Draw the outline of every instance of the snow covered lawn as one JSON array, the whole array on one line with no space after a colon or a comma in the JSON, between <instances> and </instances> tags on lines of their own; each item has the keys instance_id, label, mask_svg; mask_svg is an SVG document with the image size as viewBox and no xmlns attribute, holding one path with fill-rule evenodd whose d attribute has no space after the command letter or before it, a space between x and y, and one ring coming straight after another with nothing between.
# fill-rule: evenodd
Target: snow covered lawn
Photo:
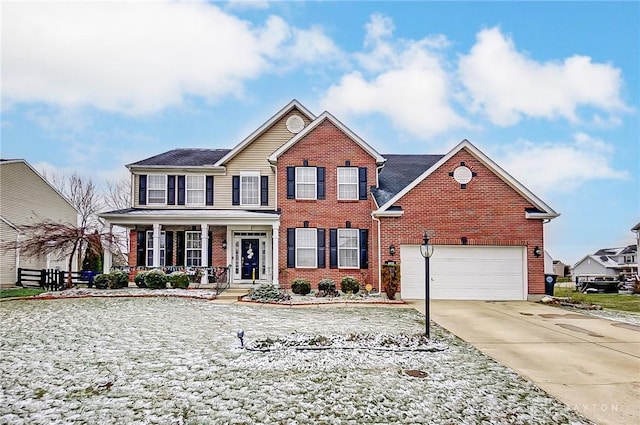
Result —
<instances>
[{"instance_id":1,"label":"snow covered lawn","mask_svg":"<svg viewBox=\"0 0 640 425\"><path fill-rule=\"evenodd\" d=\"M5 424L384 424L396 423L463 424L537 424L590 423L572 410L437 326L433 327L431 343L423 340L424 318L413 309L356 306L288 308L254 305L220 305L201 300L165 298L95 298L5 302L0 305L0 368L1 378L0 423ZM246 345L270 351L240 349L236 331L244 328ZM426 376L411 377L407 371L425 371Z\"/></svg>"}]
</instances>

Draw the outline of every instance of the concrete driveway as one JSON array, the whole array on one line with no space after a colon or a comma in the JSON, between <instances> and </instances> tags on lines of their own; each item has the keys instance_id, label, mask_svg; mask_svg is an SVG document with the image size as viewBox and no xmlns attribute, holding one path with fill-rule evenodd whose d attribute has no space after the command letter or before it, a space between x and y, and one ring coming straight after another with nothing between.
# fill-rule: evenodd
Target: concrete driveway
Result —
<instances>
[{"instance_id":1,"label":"concrete driveway","mask_svg":"<svg viewBox=\"0 0 640 425\"><path fill-rule=\"evenodd\" d=\"M640 424L640 327L626 326L610 321L530 302L438 301L431 301L431 319L505 366L509 367L547 392L590 419L601 424ZM409 301L415 308L424 313L424 301Z\"/></svg>"}]
</instances>

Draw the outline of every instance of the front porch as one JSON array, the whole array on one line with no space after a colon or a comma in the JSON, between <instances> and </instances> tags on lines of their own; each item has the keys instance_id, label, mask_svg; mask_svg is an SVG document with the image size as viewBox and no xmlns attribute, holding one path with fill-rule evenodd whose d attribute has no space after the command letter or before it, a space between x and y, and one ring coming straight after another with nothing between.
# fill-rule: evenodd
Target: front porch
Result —
<instances>
[{"instance_id":1,"label":"front porch","mask_svg":"<svg viewBox=\"0 0 640 425\"><path fill-rule=\"evenodd\" d=\"M110 226L127 227L129 236L129 249L128 268L133 276L140 270L159 268L169 272L179 270L191 275L194 283L202 286L216 284L221 280L220 275L224 269L224 279L231 286L239 285L246 287L262 283L272 283L279 286L278 266L279 218L278 213L266 212L203 210L149 210L131 209L102 215ZM103 269L107 272L111 270L111 257L106 249Z\"/></svg>"}]
</instances>

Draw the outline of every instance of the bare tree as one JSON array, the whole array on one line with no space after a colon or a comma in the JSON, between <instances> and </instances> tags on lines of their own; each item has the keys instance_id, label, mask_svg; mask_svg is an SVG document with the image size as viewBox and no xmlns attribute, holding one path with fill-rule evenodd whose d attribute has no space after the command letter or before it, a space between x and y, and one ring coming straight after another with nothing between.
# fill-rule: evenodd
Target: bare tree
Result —
<instances>
[{"instance_id":1,"label":"bare tree","mask_svg":"<svg viewBox=\"0 0 640 425\"><path fill-rule=\"evenodd\" d=\"M122 210L131 207L131 180L125 177L114 181L106 180L107 190L104 201L106 207L111 210Z\"/></svg>"},{"instance_id":2,"label":"bare tree","mask_svg":"<svg viewBox=\"0 0 640 425\"><path fill-rule=\"evenodd\" d=\"M12 241L6 241L2 246L3 250L12 250L19 249L22 255L29 257L38 257L50 254L61 254L68 257L68 271L72 271L74 257L84 243L89 251L100 256L103 242L110 244L115 242L116 237L109 232L98 232L85 227L77 226L72 224L55 222L51 220L45 220L39 223L28 225L19 226L19 231L22 236L19 245ZM72 287L72 276L69 272L66 282L66 288Z\"/></svg>"}]
</instances>

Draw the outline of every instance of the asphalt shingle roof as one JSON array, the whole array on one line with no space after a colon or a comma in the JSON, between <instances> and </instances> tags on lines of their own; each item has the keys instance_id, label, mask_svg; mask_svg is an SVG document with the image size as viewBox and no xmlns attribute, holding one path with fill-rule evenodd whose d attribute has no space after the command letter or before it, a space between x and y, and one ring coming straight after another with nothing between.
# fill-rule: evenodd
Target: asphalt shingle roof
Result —
<instances>
[{"instance_id":1,"label":"asphalt shingle roof","mask_svg":"<svg viewBox=\"0 0 640 425\"><path fill-rule=\"evenodd\" d=\"M213 165L230 151L229 149L214 149L194 148L184 149L176 149L162 153L146 159L128 165L131 166L198 166Z\"/></svg>"},{"instance_id":2,"label":"asphalt shingle roof","mask_svg":"<svg viewBox=\"0 0 640 425\"><path fill-rule=\"evenodd\" d=\"M387 202L444 156L445 155L429 155L425 154L419 155L393 154L385 154L381 155L387 160L379 175L379 188L372 191L377 202L380 206Z\"/></svg>"}]
</instances>

